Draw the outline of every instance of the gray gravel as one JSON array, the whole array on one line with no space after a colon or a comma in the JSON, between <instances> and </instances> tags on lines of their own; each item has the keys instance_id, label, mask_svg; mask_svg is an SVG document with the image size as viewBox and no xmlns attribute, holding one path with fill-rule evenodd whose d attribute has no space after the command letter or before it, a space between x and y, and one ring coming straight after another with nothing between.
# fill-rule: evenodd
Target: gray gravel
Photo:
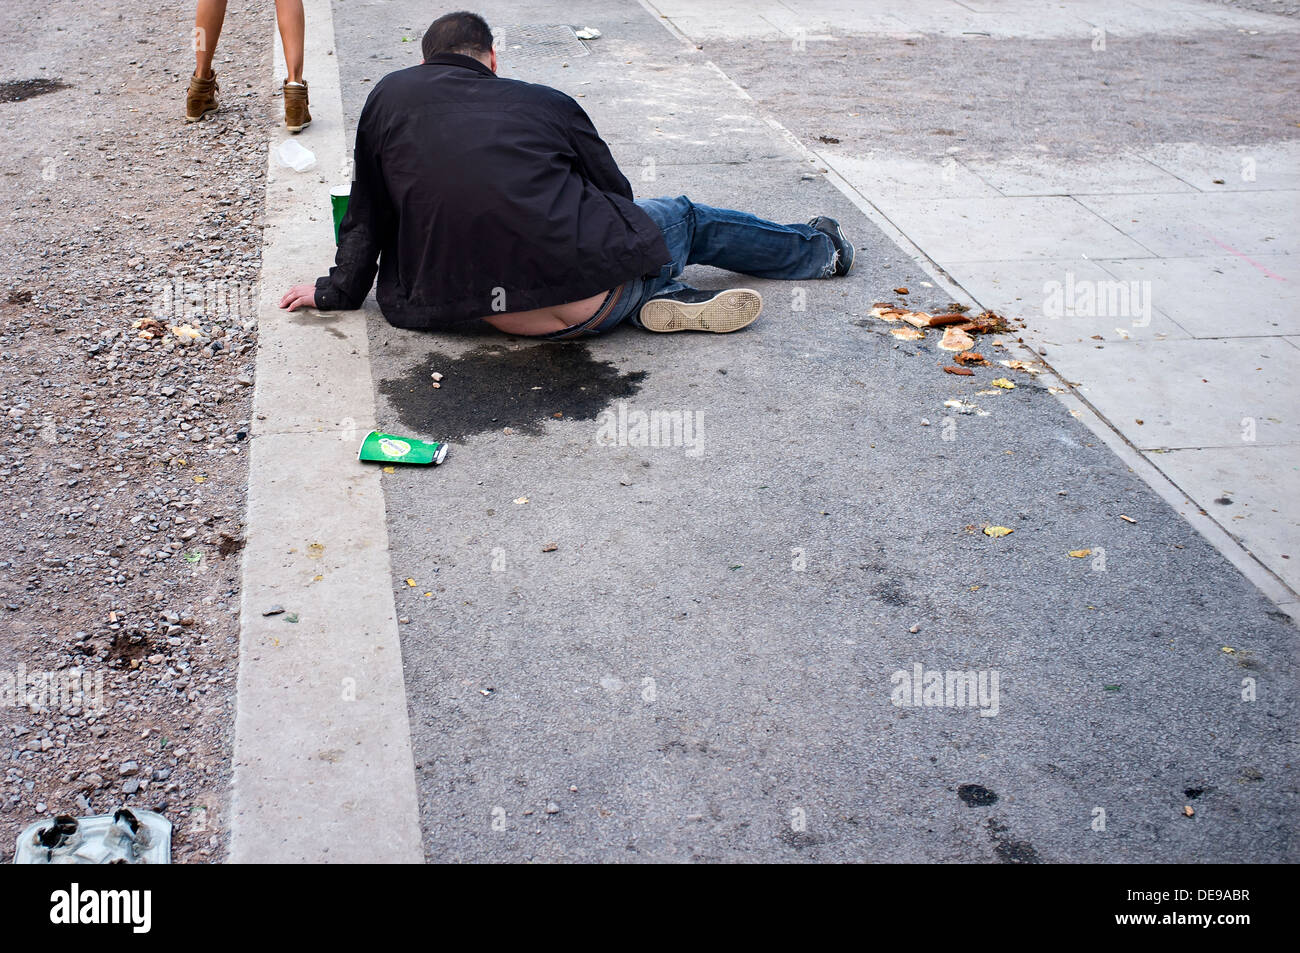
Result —
<instances>
[{"instance_id":1,"label":"gray gravel","mask_svg":"<svg viewBox=\"0 0 1300 953\"><path fill-rule=\"evenodd\" d=\"M251 312L236 295L218 299L209 289L251 288L259 276L265 147L274 111L267 89L272 11L265 3L232 2L216 63L227 107L217 119L190 126L182 122L186 79L194 63L188 40L192 5L178 5L160 17L158 5L128 0L101 8L68 2L5 6L0 14L0 44L8 53L0 80L58 76L66 88L0 107L7 147L0 159L0 199L7 211L0 232L0 543L0 677L67 678L80 671L86 692L0 707L0 859L7 857L17 831L46 812L84 814L129 805L160 809L176 824L175 860L219 860L229 765L237 632L238 577L249 397L256 331ZM192 342L166 329L188 324L204 332Z\"/></svg>"}]
</instances>

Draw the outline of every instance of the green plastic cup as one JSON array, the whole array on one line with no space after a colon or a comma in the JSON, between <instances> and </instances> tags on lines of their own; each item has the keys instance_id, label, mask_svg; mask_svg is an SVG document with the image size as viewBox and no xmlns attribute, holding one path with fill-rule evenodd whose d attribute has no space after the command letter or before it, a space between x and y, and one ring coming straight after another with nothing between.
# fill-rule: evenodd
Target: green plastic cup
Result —
<instances>
[{"instance_id":1,"label":"green plastic cup","mask_svg":"<svg viewBox=\"0 0 1300 953\"><path fill-rule=\"evenodd\" d=\"M335 187L330 190L336 246L338 244L341 224L348 208L350 193L350 184L348 185Z\"/></svg>"}]
</instances>

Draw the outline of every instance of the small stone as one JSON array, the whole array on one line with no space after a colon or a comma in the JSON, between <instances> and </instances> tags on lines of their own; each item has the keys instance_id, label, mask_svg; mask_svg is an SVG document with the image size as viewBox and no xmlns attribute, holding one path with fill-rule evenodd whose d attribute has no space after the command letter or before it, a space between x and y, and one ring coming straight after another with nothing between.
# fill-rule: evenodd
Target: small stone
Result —
<instances>
[{"instance_id":1,"label":"small stone","mask_svg":"<svg viewBox=\"0 0 1300 953\"><path fill-rule=\"evenodd\" d=\"M914 634L919 632L920 628L919 624L913 624L908 631Z\"/></svg>"},{"instance_id":2,"label":"small stone","mask_svg":"<svg viewBox=\"0 0 1300 953\"><path fill-rule=\"evenodd\" d=\"M558 544L553 542L544 544L541 548L541 552L555 552L558 548Z\"/></svg>"},{"instance_id":3,"label":"small stone","mask_svg":"<svg viewBox=\"0 0 1300 953\"><path fill-rule=\"evenodd\" d=\"M551 815L558 814L560 811L560 807L554 802L548 802L545 809L546 814Z\"/></svg>"},{"instance_id":4,"label":"small stone","mask_svg":"<svg viewBox=\"0 0 1300 953\"><path fill-rule=\"evenodd\" d=\"M140 787L140 781L135 778L131 778L124 782L121 789L123 794L130 795L137 793Z\"/></svg>"},{"instance_id":5,"label":"small stone","mask_svg":"<svg viewBox=\"0 0 1300 953\"><path fill-rule=\"evenodd\" d=\"M261 614L265 617L268 616L273 616L285 613L285 608L282 606L277 604L270 607Z\"/></svg>"},{"instance_id":6,"label":"small stone","mask_svg":"<svg viewBox=\"0 0 1300 953\"><path fill-rule=\"evenodd\" d=\"M139 773L139 766L137 761L125 761L119 767L119 775L123 777L129 777Z\"/></svg>"}]
</instances>

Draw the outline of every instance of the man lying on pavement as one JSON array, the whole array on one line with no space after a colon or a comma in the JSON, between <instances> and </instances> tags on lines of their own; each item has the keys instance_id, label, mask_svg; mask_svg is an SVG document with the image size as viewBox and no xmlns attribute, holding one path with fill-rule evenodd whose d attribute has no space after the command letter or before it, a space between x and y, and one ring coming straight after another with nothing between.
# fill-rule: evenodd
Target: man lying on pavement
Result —
<instances>
[{"instance_id":1,"label":"man lying on pavement","mask_svg":"<svg viewBox=\"0 0 1300 953\"><path fill-rule=\"evenodd\" d=\"M458 12L437 18L423 38L423 64L386 75L371 91L357 125L354 180L333 269L313 285L296 285L282 298L281 308L355 309L361 306L378 272L377 302L385 318L398 328L446 330L481 320L509 334L561 339L600 333L628 320L650 331L735 331L756 320L763 301L755 290L698 291L676 280L688 264L703 264L766 279L816 279L848 274L855 251L834 219L818 215L807 224L779 225L742 212L699 205L684 197L638 200L584 110L568 95L548 87L499 77L491 30L478 14Z\"/></svg>"}]
</instances>

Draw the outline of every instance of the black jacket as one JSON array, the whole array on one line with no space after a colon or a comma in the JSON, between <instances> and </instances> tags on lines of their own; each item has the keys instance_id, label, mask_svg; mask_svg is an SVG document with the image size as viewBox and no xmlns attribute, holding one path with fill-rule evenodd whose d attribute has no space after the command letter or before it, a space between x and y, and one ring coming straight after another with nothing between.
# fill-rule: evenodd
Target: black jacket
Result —
<instances>
[{"instance_id":1,"label":"black jacket","mask_svg":"<svg viewBox=\"0 0 1300 953\"><path fill-rule=\"evenodd\" d=\"M497 77L487 66L468 56L442 53L423 64L386 75L371 91L357 125L353 184L333 269L316 283L316 306L323 310L360 308L378 271L377 301L388 322L402 328L445 329L494 312L524 311L584 299L636 277L657 273L670 259L660 228L632 202L633 191L582 108L569 96L545 86Z\"/></svg>"}]
</instances>

